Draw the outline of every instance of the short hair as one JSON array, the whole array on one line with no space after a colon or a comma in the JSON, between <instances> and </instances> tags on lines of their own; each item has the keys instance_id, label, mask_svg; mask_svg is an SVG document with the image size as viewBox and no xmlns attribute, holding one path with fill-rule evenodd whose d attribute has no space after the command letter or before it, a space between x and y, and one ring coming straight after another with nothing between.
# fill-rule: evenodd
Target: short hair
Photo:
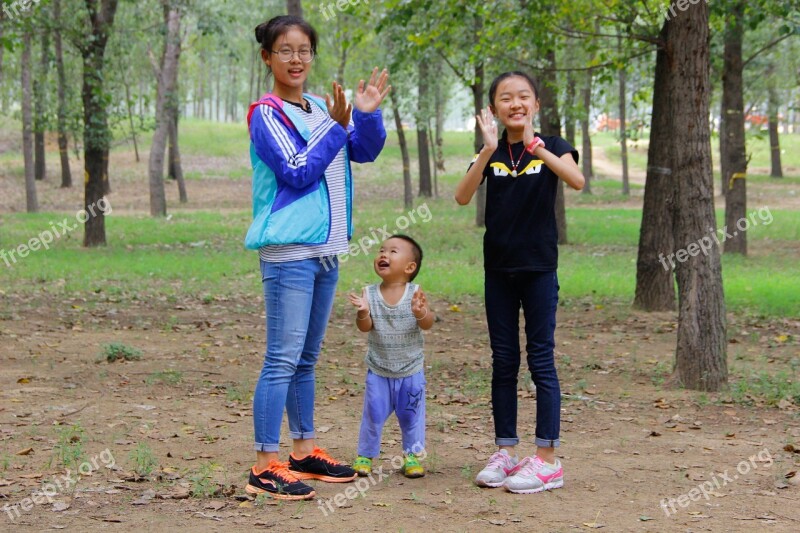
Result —
<instances>
[{"instance_id":1,"label":"short hair","mask_svg":"<svg viewBox=\"0 0 800 533\"><path fill-rule=\"evenodd\" d=\"M423 252L421 247L416 240L407 235L401 234L395 234L390 236L387 240L395 238L403 240L411 244L414 258L416 265L415 270L411 273L409 281L413 281L417 276L421 268L423 257Z\"/></svg>"}]
</instances>

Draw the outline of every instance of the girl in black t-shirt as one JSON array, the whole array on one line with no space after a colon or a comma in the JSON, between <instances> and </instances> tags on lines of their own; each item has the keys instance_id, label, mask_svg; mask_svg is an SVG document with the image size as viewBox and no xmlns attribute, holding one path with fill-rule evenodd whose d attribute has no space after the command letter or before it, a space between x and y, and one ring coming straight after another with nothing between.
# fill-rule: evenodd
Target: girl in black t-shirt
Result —
<instances>
[{"instance_id":1,"label":"girl in black t-shirt","mask_svg":"<svg viewBox=\"0 0 800 533\"><path fill-rule=\"evenodd\" d=\"M560 388L554 360L554 336L558 298L557 261L557 234L555 202L559 178L575 190L581 190L586 180L577 166L578 154L564 139L556 136L537 136L531 123L539 108L538 89L533 79L523 72L507 72L494 79L490 89L490 106L476 117L483 135L484 145L456 189L455 198L460 205L467 205L482 182L487 182L486 229L484 240L485 293L487 319L493 362L492 385L492 406L495 429L495 441L499 448L476 478L476 485L488 487L504 487L514 493L533 493L563 487L563 469L555 454L559 441L560 419ZM517 443L517 378L520 364L519 321L520 305L525 317L527 362L537 391L536 454L519 461L515 453ZM506 129L499 139L495 116Z\"/></svg>"}]
</instances>

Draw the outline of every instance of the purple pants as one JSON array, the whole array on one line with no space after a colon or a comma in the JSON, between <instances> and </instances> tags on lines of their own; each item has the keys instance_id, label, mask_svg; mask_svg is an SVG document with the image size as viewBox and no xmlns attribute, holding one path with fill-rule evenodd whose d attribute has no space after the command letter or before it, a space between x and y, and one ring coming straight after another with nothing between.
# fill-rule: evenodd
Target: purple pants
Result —
<instances>
[{"instance_id":1,"label":"purple pants","mask_svg":"<svg viewBox=\"0 0 800 533\"><path fill-rule=\"evenodd\" d=\"M426 382L423 371L404 378L389 378L378 376L369 369L366 380L364 403L358 446L358 455L371 458L377 457L380 453L381 437L384 424L393 411L396 415L401 429L404 453L413 453L418 454L425 448L425 388Z\"/></svg>"}]
</instances>

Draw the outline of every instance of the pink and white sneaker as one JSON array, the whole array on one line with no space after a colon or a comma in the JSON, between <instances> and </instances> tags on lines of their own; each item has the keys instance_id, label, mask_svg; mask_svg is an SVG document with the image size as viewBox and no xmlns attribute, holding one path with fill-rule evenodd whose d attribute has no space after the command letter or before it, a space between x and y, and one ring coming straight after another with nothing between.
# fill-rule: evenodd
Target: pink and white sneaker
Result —
<instances>
[{"instance_id":1,"label":"pink and white sneaker","mask_svg":"<svg viewBox=\"0 0 800 533\"><path fill-rule=\"evenodd\" d=\"M511 472L515 469L518 462L517 456L512 458L508 453L507 450L503 449L496 452L491 456L487 465L476 477L475 482L478 486L495 488L503 485Z\"/></svg>"},{"instance_id":2,"label":"pink and white sneaker","mask_svg":"<svg viewBox=\"0 0 800 533\"><path fill-rule=\"evenodd\" d=\"M563 467L558 459L554 465L549 465L538 457L526 457L521 460L512 474L508 476L504 484L507 491L514 493L527 494L539 492L563 487Z\"/></svg>"}]
</instances>

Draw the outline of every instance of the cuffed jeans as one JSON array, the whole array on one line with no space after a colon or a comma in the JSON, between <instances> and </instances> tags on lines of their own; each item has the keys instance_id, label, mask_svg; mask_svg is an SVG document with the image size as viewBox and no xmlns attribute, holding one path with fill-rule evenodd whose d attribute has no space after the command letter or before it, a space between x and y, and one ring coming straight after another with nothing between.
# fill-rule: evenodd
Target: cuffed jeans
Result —
<instances>
[{"instance_id":1,"label":"cuffed jeans","mask_svg":"<svg viewBox=\"0 0 800 533\"><path fill-rule=\"evenodd\" d=\"M280 432L284 409L288 416L291 439L314 439L315 368L331 311L338 277L338 261L324 262L316 258L303 260L276 263L260 261L265 298L267 338L265 360L254 394L253 409L256 451L277 452L279 448Z\"/></svg>"},{"instance_id":2,"label":"cuffed jeans","mask_svg":"<svg viewBox=\"0 0 800 533\"><path fill-rule=\"evenodd\" d=\"M560 387L554 360L554 336L559 286L556 272L520 272L516 273L485 271L485 302L493 365L492 374L492 408L495 428L496 444L502 446L511 446L519 443L517 432L517 383L521 359L519 337L519 308L524 309L527 361L536 390L536 416L535 445L542 447L559 447L560 417Z\"/></svg>"}]
</instances>

